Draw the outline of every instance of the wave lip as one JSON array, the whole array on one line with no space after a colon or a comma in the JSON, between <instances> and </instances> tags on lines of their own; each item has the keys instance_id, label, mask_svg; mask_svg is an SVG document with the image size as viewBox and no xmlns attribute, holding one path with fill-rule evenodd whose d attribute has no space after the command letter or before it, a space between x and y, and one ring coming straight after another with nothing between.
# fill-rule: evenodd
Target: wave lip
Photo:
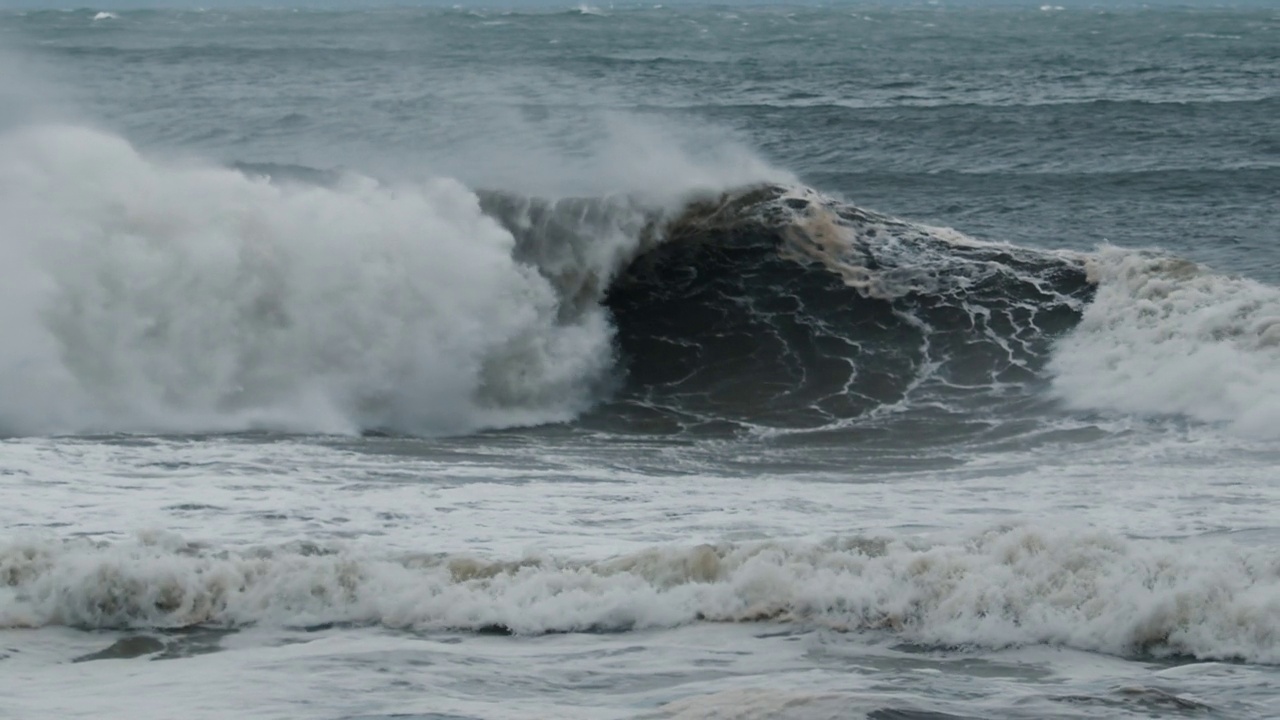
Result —
<instances>
[{"instance_id":1,"label":"wave lip","mask_svg":"<svg viewBox=\"0 0 1280 720\"><path fill-rule=\"evenodd\" d=\"M258 623L293 627L335 622L430 630L501 631L522 634L673 627L696 622L788 622L852 632L890 633L930 645L998 648L1045 643L1124 655L1176 655L1280 664L1280 565L1267 554L1224 547L1131 540L1099 533L1043 532L1015 526L955 542L930 545L911 540L857 537L820 543L778 542L667 547L597 562L544 557L497 561L457 553L389 557L308 545L234 550L210 548L162 534L111 544L83 540L13 542L0 547L0 627L167 628L200 625L234 627Z\"/></svg>"}]
</instances>

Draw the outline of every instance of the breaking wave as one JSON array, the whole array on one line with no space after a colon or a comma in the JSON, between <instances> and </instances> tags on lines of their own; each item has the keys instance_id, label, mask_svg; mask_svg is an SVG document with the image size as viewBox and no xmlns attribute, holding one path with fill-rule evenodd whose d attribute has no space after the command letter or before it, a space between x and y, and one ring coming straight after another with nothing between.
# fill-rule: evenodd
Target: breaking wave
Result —
<instances>
[{"instance_id":1,"label":"breaking wave","mask_svg":"<svg viewBox=\"0 0 1280 720\"><path fill-rule=\"evenodd\" d=\"M951 542L859 537L817 543L779 542L663 547L607 560L578 561L550 556L498 561L462 554L378 556L344 548L307 545L234 549L207 547L165 533L112 544L87 540L10 542L0 547L0 627L173 628L200 625L235 628L258 623L292 628L334 623L530 634L673 627L698 622L783 622L847 632L882 633L933 646L1003 647L1043 643L1124 655L1174 655L1280 663L1280 612L1273 601L1280 589L1280 565L1271 553L1236 548L1007 527Z\"/></svg>"},{"instance_id":2,"label":"breaking wave","mask_svg":"<svg viewBox=\"0 0 1280 720\"><path fill-rule=\"evenodd\" d=\"M1055 396L1072 408L1113 412L1174 413L1266 434L1280 417L1279 292L1156 255L1108 249L1089 256L992 243L862 210L798 185L760 184L593 198L542 199L466 187L449 179L391 186L357 175L249 163L232 168L148 159L118 137L82 128L42 126L0 136L0 211L8 221L0 250L0 434L260 429L353 433L372 430L434 434L571 420L625 430L664 431L711 427L819 428L912 407L984 417L1018 398Z\"/></svg>"},{"instance_id":3,"label":"breaking wave","mask_svg":"<svg viewBox=\"0 0 1280 720\"><path fill-rule=\"evenodd\" d=\"M152 162L117 137L73 127L39 127L0 138L0 213L7 219L0 254L0 324L6 342L0 348L0 429L19 433L142 430L177 431L232 430L259 427L339 433L384 426L420 432L461 432L484 427L566 420L589 405L612 362L611 331L604 308L586 308L566 318L555 290L533 267L512 260L513 236L481 211L476 194L450 179L393 189L363 177L342 177L336 186L277 184L233 170L190 164Z\"/></svg>"},{"instance_id":4,"label":"breaking wave","mask_svg":"<svg viewBox=\"0 0 1280 720\"><path fill-rule=\"evenodd\" d=\"M1080 326L1057 347L1051 364L1056 392L1074 407L1152 415L1179 415L1222 425L1246 436L1270 438L1280 437L1280 289L1245 278L1222 275L1191 262L1154 253L1105 248L1088 260L1088 271L1099 287L1096 300L1087 308Z\"/></svg>"}]
</instances>

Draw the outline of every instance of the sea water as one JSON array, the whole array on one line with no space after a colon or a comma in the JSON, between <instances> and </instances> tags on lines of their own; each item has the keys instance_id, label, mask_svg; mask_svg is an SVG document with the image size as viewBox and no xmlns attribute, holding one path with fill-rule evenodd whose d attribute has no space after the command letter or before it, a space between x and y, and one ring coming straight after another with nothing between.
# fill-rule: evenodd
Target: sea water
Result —
<instances>
[{"instance_id":1,"label":"sea water","mask_svg":"<svg viewBox=\"0 0 1280 720\"><path fill-rule=\"evenodd\" d=\"M0 717L709 718L1269 717L1280 689L1280 477L1280 14L1265 3L1228 7L900 5L747 6L685 4L582 7L3 11L0 24Z\"/></svg>"}]
</instances>

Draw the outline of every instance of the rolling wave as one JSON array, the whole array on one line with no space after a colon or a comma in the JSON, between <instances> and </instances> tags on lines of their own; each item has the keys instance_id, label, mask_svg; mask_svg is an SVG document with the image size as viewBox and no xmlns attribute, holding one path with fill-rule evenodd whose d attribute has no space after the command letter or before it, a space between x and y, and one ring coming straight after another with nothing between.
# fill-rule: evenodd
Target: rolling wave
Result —
<instances>
[{"instance_id":1,"label":"rolling wave","mask_svg":"<svg viewBox=\"0 0 1280 720\"><path fill-rule=\"evenodd\" d=\"M605 414L611 427L676 428L708 423L816 427L855 418L914 394L980 403L984 392L1036 383L1052 340L1073 326L1093 292L1082 256L980 242L950 230L909 223L845 204L809 188L764 184L697 196L675 210L648 209L627 198L542 201L493 193L482 195L482 207L515 235L517 258L534 265L555 284L571 308L603 302L614 319L624 378ZM623 237L636 238L631 242L603 241Z\"/></svg>"},{"instance_id":2,"label":"rolling wave","mask_svg":"<svg viewBox=\"0 0 1280 720\"><path fill-rule=\"evenodd\" d=\"M607 295L636 399L645 406L737 422L785 427L826 426L905 401L960 404L970 408L1002 393L1036 383L1053 339L1073 326L1094 291L1077 256L976 241L949 230L905 222L841 203L809 189L764 185L690 205L666 230L667 241L632 264Z\"/></svg>"},{"instance_id":3,"label":"rolling wave","mask_svg":"<svg viewBox=\"0 0 1280 720\"><path fill-rule=\"evenodd\" d=\"M287 431L444 433L572 420L619 430L670 432L698 428L819 428L904 409L973 415L999 413L1014 400L1038 396L1090 411L1181 414L1265 434L1280 414L1279 372L1280 291L1153 254L1107 249L1088 255L993 243L863 210L802 186L763 184L694 190L662 202L635 195L554 200L467 188L449 179L394 187L360 176L261 163L228 168L153 161L114 136L80 128L48 125L7 133L0 141L0 209L12 222L4 237L0 313L6 343L0 353L0 431L13 434L110 431L200 432L267 428ZM1196 390L1182 389L1190 372L1201 378Z\"/></svg>"},{"instance_id":4,"label":"rolling wave","mask_svg":"<svg viewBox=\"0 0 1280 720\"><path fill-rule=\"evenodd\" d=\"M301 628L338 623L432 630L458 630L526 634L623 631L710 622L735 623L778 622L850 632L885 633L930 646L1000 648L1044 643L1129 656L1184 656L1280 663L1280 622L1269 599L1277 590L1277 567L1271 554L1234 548L1009 527L950 542L855 537L812 543L798 541L663 547L605 560L582 561L555 557L491 560L467 554L380 555L312 544L238 549L208 547L162 533L109 544L87 540L9 542L0 546L0 628L60 625L91 629L272 626Z\"/></svg>"}]
</instances>

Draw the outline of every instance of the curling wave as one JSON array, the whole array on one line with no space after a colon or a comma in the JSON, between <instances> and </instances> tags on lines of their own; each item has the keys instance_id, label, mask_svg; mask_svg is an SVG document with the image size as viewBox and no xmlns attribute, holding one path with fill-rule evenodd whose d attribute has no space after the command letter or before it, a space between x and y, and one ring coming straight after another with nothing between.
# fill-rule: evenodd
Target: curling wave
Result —
<instances>
[{"instance_id":1,"label":"curling wave","mask_svg":"<svg viewBox=\"0 0 1280 720\"><path fill-rule=\"evenodd\" d=\"M372 429L442 433L571 419L616 389L623 401L651 412L749 419L760 413L785 426L856 414L900 394L933 358L918 354L876 365L881 340L896 348L939 343L910 306L941 305L911 298L947 298L959 313L980 296L988 308L963 320L994 340L980 374L1002 377L1026 365L1048 298L1074 319L1084 285L1079 264L1029 251L975 244L837 204L810 191L768 186L700 196L689 205L653 205L629 197L548 201L472 191L448 179L395 188L358 176L274 180L258 172L149 160L117 137L81 128L44 126L12 132L0 139L0 210L7 219L0 300L5 344L0 353L0 432L279 430L350 432ZM1024 311L1001 299L1008 274L1030 298ZM615 348L626 356L625 373L616 373Z\"/></svg>"},{"instance_id":2,"label":"curling wave","mask_svg":"<svg viewBox=\"0 0 1280 720\"><path fill-rule=\"evenodd\" d=\"M904 407L973 415L1050 387L1069 406L1091 410L1179 414L1269 432L1280 413L1280 386L1259 380L1280 375L1275 334L1280 292L1151 255L1111 250L1089 256L991 243L863 210L804 187L774 184L696 190L662 202L631 196L547 200L469 188L448 179L393 187L361 176L249 163L233 169L147 159L118 137L81 128L45 126L0 136L0 212L8 221L0 251L0 434L123 431L194 432L257 429L351 433L372 430L435 434L571 420L616 429L665 432L701 428L810 428L835 426ZM1202 393L1175 390L1195 370Z\"/></svg>"},{"instance_id":3,"label":"curling wave","mask_svg":"<svg viewBox=\"0 0 1280 720\"><path fill-rule=\"evenodd\" d=\"M634 261L606 294L630 379L625 399L631 407L684 419L789 427L823 427L908 401L971 409L1038 382L1052 341L1075 325L1094 291L1080 256L977 241L950 230L909 223L839 202L810 189L765 185L692 202L661 233L664 241Z\"/></svg>"},{"instance_id":4,"label":"curling wave","mask_svg":"<svg viewBox=\"0 0 1280 720\"><path fill-rule=\"evenodd\" d=\"M572 309L604 302L614 320L624 381L609 403L587 419L614 428L672 430L714 426L824 427L912 399L973 407L1038 382L1052 341L1075 325L1094 291L1082 256L977 241L950 230L910 223L845 204L809 188L764 184L698 195L677 209L649 209L628 198L548 201L492 193L482 194L482 206L516 236L516 257L535 266L554 284Z\"/></svg>"}]
</instances>

